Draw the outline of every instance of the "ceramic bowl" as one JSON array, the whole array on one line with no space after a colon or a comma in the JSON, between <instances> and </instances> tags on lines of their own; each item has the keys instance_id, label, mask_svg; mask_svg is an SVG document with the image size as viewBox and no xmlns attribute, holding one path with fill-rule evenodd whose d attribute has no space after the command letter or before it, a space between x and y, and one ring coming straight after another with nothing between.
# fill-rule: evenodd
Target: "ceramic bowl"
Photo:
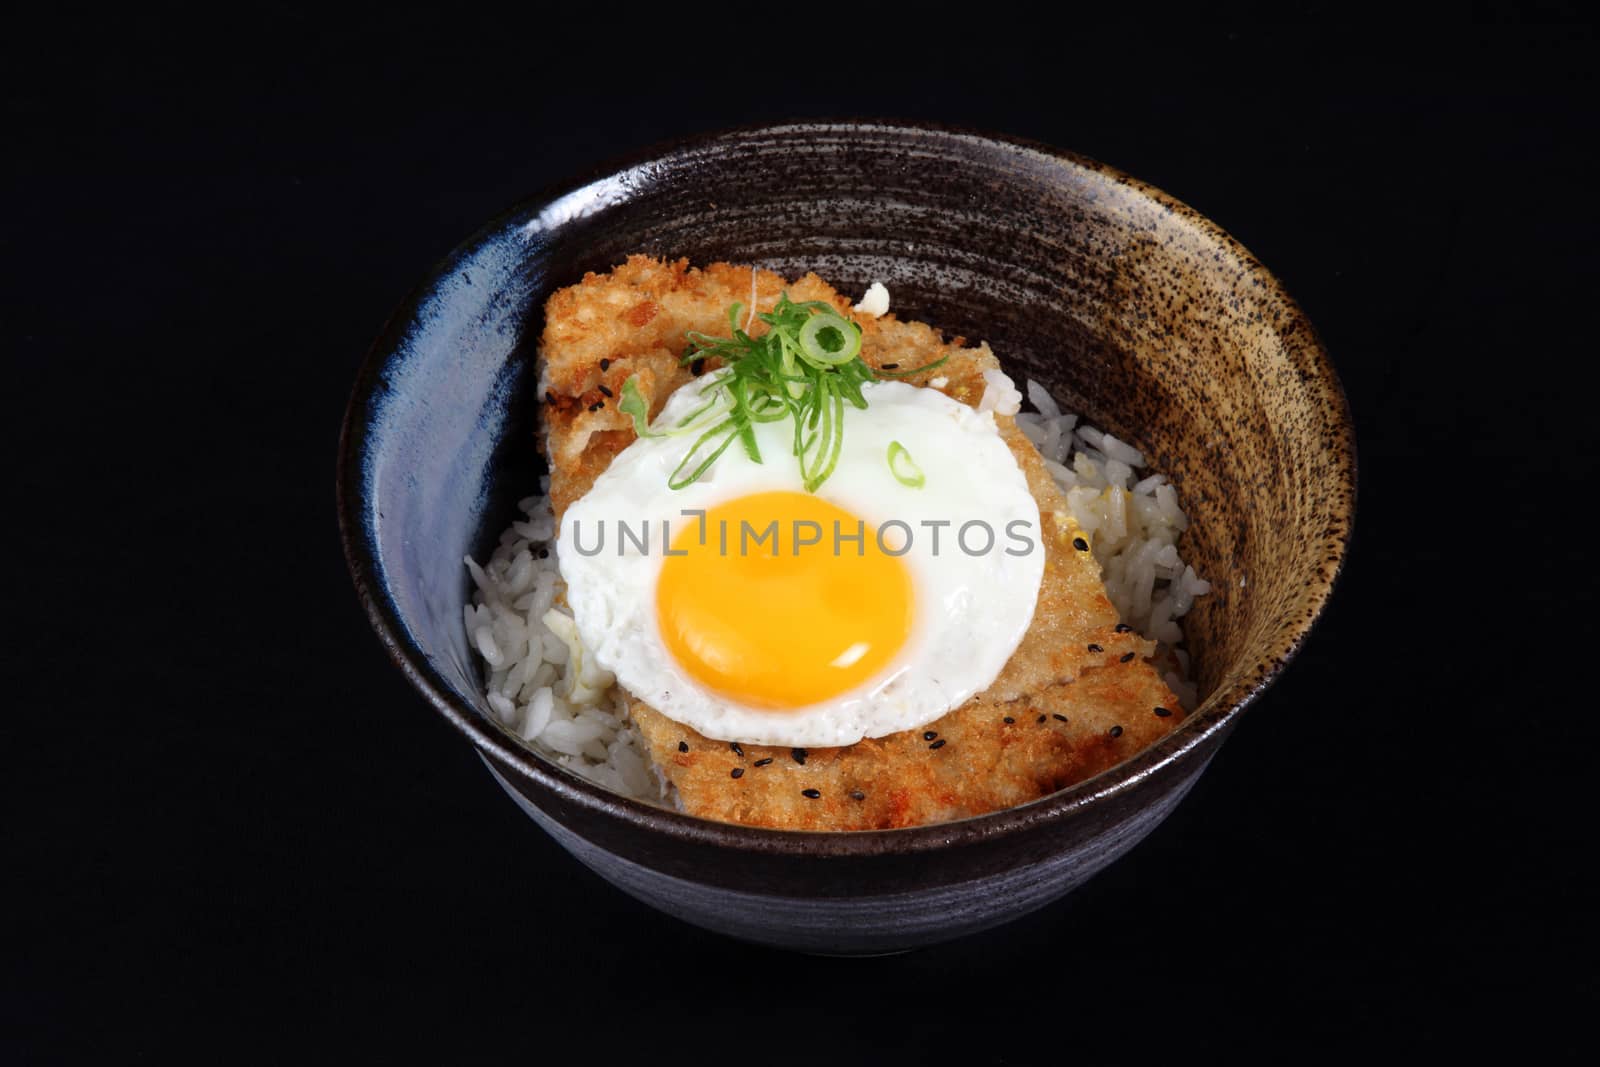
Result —
<instances>
[{"instance_id":1,"label":"ceramic bowl","mask_svg":"<svg viewBox=\"0 0 1600 1067\"><path fill-rule=\"evenodd\" d=\"M340 528L356 588L382 643L422 697L474 746L513 800L579 860L625 891L671 915L742 939L812 952L860 954L901 950L986 929L1058 899L1131 848L1172 810L1203 771L1243 711L1261 696L1308 638L1344 561L1354 513L1355 460L1349 412L1337 377L1311 326L1277 281L1229 235L1174 198L1091 160L1042 145L946 128L833 122L738 130L673 144L532 198L482 229L439 266L390 319L360 372L343 426L338 475ZM1182 550L1215 588L1183 621L1203 701L1170 736L1096 778L1024 806L958 822L901 830L830 834L775 831L711 822L620 797L542 758L499 728L480 693L480 671L461 624L469 583L462 557L484 558L537 482L535 351L546 296L634 253L761 264L792 277L812 269L846 293L885 281L898 313L992 345L1014 377L1043 381L1064 404L1137 447L1176 482L1191 522Z\"/></svg>"}]
</instances>

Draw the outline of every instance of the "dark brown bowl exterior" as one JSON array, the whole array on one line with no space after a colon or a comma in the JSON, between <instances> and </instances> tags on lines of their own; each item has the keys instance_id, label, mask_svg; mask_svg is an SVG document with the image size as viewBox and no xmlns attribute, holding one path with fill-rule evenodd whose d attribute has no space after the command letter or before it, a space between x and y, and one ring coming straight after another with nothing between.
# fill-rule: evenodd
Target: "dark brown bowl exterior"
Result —
<instances>
[{"instance_id":1,"label":"dark brown bowl exterior","mask_svg":"<svg viewBox=\"0 0 1600 1067\"><path fill-rule=\"evenodd\" d=\"M528 202L472 238L399 310L373 348L347 412L339 474L341 528L356 587L389 653L427 699L474 742L511 796L573 854L621 888L675 916L752 941L818 952L891 952L980 930L1055 900L1123 853L1159 823L1192 785L1241 713L1298 651L1327 601L1344 559L1354 517L1355 455L1348 411L1338 380L1310 325L1273 277L1228 235L1174 199L1095 162L1042 146L952 129L838 122L735 131L678 144ZM620 798L540 758L501 730L487 711L459 619L469 591L461 557L484 552L534 482L532 364L544 298L589 270L605 271L632 253L761 264L792 276L812 269L848 293L885 281L898 313L992 345L1014 377L1041 380L1066 404L1137 447L1176 482L1191 522L1183 552L1215 588L1184 621L1204 702L1169 737L1101 776L1030 805L960 822L898 831L834 834L780 832L709 822Z\"/></svg>"}]
</instances>

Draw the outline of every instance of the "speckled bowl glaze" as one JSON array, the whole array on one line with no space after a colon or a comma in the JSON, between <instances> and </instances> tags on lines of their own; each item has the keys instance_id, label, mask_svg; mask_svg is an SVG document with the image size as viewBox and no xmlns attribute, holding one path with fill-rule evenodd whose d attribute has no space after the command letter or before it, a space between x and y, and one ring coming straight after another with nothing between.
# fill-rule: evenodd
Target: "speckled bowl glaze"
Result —
<instances>
[{"instance_id":1,"label":"speckled bowl glaze","mask_svg":"<svg viewBox=\"0 0 1600 1067\"><path fill-rule=\"evenodd\" d=\"M1314 330L1274 278L1232 238L1177 200L1098 163L1041 145L944 128L838 122L740 130L679 143L561 187L518 206L467 241L399 308L373 346L350 400L339 455L340 526L354 583L381 641L423 697L473 743L511 797L575 856L625 891L679 918L744 939L807 951L848 954L892 952L982 930L1055 900L1127 851L1173 809L1206 766L1243 710L1259 697L1307 639L1344 561L1354 513L1355 459L1347 402ZM460 617L470 589L462 557L484 557L536 481L534 361L544 299L554 290L639 253L759 264L793 276L812 269L847 293L886 281L898 313L992 345L1014 375L1046 382L1062 401L1139 448L1177 482L1191 522L1183 550L1215 588L1184 621L1204 702L1167 738L1097 778L1025 806L961 822L895 831L835 834L774 831L710 822L621 798L539 757L500 729L487 709Z\"/></svg>"}]
</instances>

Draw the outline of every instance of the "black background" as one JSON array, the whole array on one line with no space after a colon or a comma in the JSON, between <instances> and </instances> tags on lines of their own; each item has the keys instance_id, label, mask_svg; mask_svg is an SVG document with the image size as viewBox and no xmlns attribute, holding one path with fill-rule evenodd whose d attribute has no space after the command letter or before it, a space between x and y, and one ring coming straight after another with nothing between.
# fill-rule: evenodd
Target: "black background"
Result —
<instances>
[{"instance_id":1,"label":"black background","mask_svg":"<svg viewBox=\"0 0 1600 1067\"><path fill-rule=\"evenodd\" d=\"M4 913L0 963L0 1061L167 1060L184 1051L235 1059L536 1060L568 1041L617 1063L652 1057L826 1063L954 1053L974 1062L1299 1058L1522 1046L1577 1057L1596 1001L1593 906L1594 522L1582 500L1594 484L1594 33L1586 26L1355 27L1072 30L992 18L974 27L856 23L852 13L681 12L682 43L625 16L527 27L379 14L357 23L277 7L198 34L155 18L22 28L6 40L4 294L9 639L4 644ZM367 344L412 284L483 221L550 182L660 140L736 123L843 115L924 118L1029 136L1096 157L1167 190L1222 224L1282 278L1323 334L1355 410L1362 470L1357 539L1336 599L1303 656L1245 719L1189 800L1132 854L1062 904L990 934L893 959L828 961L749 948L665 919L590 875L524 818L386 660L357 606L339 549L333 506L334 453L344 403Z\"/></svg>"}]
</instances>

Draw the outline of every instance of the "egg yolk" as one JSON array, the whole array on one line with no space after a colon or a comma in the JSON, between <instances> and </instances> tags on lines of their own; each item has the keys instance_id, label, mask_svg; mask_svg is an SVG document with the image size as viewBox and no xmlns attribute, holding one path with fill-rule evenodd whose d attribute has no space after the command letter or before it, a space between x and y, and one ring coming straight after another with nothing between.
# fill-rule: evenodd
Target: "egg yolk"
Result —
<instances>
[{"instance_id":1,"label":"egg yolk","mask_svg":"<svg viewBox=\"0 0 1600 1067\"><path fill-rule=\"evenodd\" d=\"M667 648L689 675L710 690L745 705L774 710L801 708L845 693L881 672L908 640L914 621L913 583L903 559L882 551L873 527L843 509L805 492L775 491L744 496L685 518L686 528L672 531L671 552L663 559L655 595L659 628Z\"/></svg>"}]
</instances>

